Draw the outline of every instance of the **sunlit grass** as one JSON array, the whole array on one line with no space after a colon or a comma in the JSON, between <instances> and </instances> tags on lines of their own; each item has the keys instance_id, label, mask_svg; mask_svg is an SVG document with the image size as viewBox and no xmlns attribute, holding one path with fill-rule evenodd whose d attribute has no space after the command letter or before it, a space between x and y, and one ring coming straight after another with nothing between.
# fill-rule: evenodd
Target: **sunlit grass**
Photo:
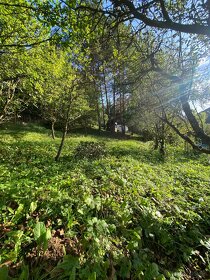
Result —
<instances>
[{"instance_id":1,"label":"sunlit grass","mask_svg":"<svg viewBox=\"0 0 210 280\"><path fill-rule=\"evenodd\" d=\"M51 137L50 130L35 126L19 126L1 130L0 155L0 223L9 233L0 233L1 259L1 265L11 260L11 264L24 262L30 266L29 279L33 279L32 275L39 269L45 280L53 276L53 270L60 259L56 259L52 266L47 260L41 264L43 252L39 252L38 241L34 241L34 228L38 226L40 221L49 227L53 238L60 242L64 239L57 234L61 230L72 247L73 252L80 253L67 253L72 262L78 261L81 267L76 270L76 279L86 279L84 275L96 273L98 279L106 279L109 272L109 263L111 255L117 279L126 279L123 275L130 274L135 279L141 273L147 279L182 279L186 273L185 268L189 267L197 277L208 275L208 252L203 244L207 241L210 216L210 177L210 167L207 156L185 152L182 147L168 147L164 159L158 151L154 151L152 142L143 143L135 140L121 140L103 135L82 135L82 133L70 133L66 139L60 162L53 161L61 139L61 133L57 133L58 137L54 141ZM83 141L99 143L104 142L106 151L104 155L99 154L94 158L82 153L77 158L76 149ZM29 263L26 256L33 251L33 262ZM63 273L58 269L55 279L62 279ZM17 275L26 269L22 266L15 270ZM52 251L46 251L50 258L54 258ZM198 254L193 254L196 249L204 261L202 262ZM129 266L124 265L129 262Z\"/></svg>"}]
</instances>

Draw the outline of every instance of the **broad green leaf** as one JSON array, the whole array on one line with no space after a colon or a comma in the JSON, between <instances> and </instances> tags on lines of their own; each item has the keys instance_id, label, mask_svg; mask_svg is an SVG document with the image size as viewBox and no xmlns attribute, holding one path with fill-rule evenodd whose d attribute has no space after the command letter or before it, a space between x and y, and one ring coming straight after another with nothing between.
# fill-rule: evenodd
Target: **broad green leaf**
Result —
<instances>
[{"instance_id":1,"label":"broad green leaf","mask_svg":"<svg viewBox=\"0 0 210 280\"><path fill-rule=\"evenodd\" d=\"M41 237L46 234L46 227L44 223L42 222L38 222L35 227L33 231L34 231L34 239L37 241Z\"/></svg>"}]
</instances>

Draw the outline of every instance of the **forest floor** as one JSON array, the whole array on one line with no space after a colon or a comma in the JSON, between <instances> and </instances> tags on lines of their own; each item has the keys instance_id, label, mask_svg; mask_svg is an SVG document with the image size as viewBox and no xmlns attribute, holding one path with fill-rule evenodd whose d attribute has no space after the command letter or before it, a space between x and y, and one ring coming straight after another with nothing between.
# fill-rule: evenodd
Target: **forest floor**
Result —
<instances>
[{"instance_id":1,"label":"forest floor","mask_svg":"<svg viewBox=\"0 0 210 280\"><path fill-rule=\"evenodd\" d=\"M35 125L15 126L8 125L0 128L0 279L34 280L57 279L117 280L122 279L162 280L167 279L210 279L210 164L207 155L187 153L180 147L168 147L164 159L158 152L154 151L150 142L145 143L130 139L116 139L101 135L92 135L72 134L67 137L60 161L55 163L54 158L61 139L51 139L49 130Z\"/></svg>"}]
</instances>

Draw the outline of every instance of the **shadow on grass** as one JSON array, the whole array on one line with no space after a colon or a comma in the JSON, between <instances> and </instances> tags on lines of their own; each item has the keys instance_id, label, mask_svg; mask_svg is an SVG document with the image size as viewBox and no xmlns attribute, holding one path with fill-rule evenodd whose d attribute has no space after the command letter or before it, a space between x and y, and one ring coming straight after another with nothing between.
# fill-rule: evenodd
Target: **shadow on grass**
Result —
<instances>
[{"instance_id":1,"label":"shadow on grass","mask_svg":"<svg viewBox=\"0 0 210 280\"><path fill-rule=\"evenodd\" d=\"M29 133L38 133L44 135L50 135L50 131L43 127L38 124L31 123L18 123L16 124L12 123L8 123L6 124L2 124L0 127L0 135L3 136L10 136L15 139L13 140L20 141L25 136Z\"/></svg>"},{"instance_id":2,"label":"shadow on grass","mask_svg":"<svg viewBox=\"0 0 210 280\"><path fill-rule=\"evenodd\" d=\"M22 227L27 229L28 223L35 224L37 218L46 224L52 220L52 230L63 229L65 234L69 231L69 219L77 221L76 225L71 228L79 244L80 252L88 262L75 271L78 280L81 270L93 272L100 271L111 277L111 270L119 280L129 278L125 275L130 275L130 279L136 279L140 272L144 273L145 279L153 279L160 274L165 275L179 271L182 266L186 268L187 279L209 279L208 264L206 257L208 249L200 243L204 235L208 234L208 228L210 224L210 214L203 213L204 217L199 221L192 216L191 220L179 220L175 217L167 224L167 217L160 220L151 213L151 204L142 207L141 202L129 201L129 195L126 199L126 192L122 197L122 185L113 186L113 193L109 194L113 197L113 205L104 203L100 209L88 207L88 205L84 200L84 192L95 194L96 183L87 176L87 178L82 174L77 174L75 170L80 163L81 159L75 159L74 154L63 156L60 162L56 163L53 157L56 150L56 145L49 147L45 141L33 144L27 141L13 143L6 146L2 141L1 146L2 151L1 156L2 163L7 165L9 173L4 175L1 180L0 205L2 209L1 217L7 219L13 219L12 231L18 230ZM100 242L94 242L94 236L87 241L89 221L96 217L104 220L109 224L115 224L116 230L112 236L108 235L103 238L111 238L111 250L107 249L103 257L99 256L100 261L92 261L92 255L102 251ZM112 147L109 154L120 159L129 154L133 158L142 162L159 163L157 151L144 150L140 147ZM30 207L30 202L37 202L37 207L32 216L26 220ZM13 218L21 202L24 206L20 217ZM112 186L106 183L103 188L104 193L109 193ZM54 279L59 279L65 271L61 270ZM8 241L9 235L4 234L1 240ZM118 252L113 264L112 252ZM22 253L25 259L27 252L27 246ZM75 171L74 178L70 178L71 171ZM52 251L47 261L54 258ZM121 202L125 199L129 209ZM100 274L98 279L107 279ZM10 207L10 211L5 210L5 206ZM77 209L82 209L83 213L79 213ZM149 275L154 269L154 276ZM131 215L127 216L130 208ZM143 205L144 199L140 198ZM140 239L137 238L140 231ZM166 215L173 215L172 212ZM13 215L11 209L15 211Z\"/></svg>"},{"instance_id":3,"label":"shadow on grass","mask_svg":"<svg viewBox=\"0 0 210 280\"><path fill-rule=\"evenodd\" d=\"M115 156L117 158L122 158L128 156L129 156L136 160L147 163L157 164L161 164L165 162L165 158L164 156L160 154L160 152L151 148L147 148L145 149L142 147L123 147L123 143L121 146L111 148L109 153L111 156Z\"/></svg>"},{"instance_id":4,"label":"shadow on grass","mask_svg":"<svg viewBox=\"0 0 210 280\"><path fill-rule=\"evenodd\" d=\"M141 139L141 137L139 136L128 135L130 134L123 135L122 133L117 132L113 133L109 131L103 130L99 131L98 129L90 128L85 129L87 130L83 129L73 129L69 131L69 134L70 136L72 132L75 135L82 136L80 135L89 136L95 136L99 138L106 138L124 140L128 140L130 139L140 141Z\"/></svg>"}]
</instances>

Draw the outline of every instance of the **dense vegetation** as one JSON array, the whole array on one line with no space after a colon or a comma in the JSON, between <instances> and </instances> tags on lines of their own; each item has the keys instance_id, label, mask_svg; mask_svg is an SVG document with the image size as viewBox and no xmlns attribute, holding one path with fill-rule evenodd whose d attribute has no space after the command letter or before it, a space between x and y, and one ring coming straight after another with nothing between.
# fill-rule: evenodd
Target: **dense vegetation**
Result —
<instances>
[{"instance_id":1,"label":"dense vegetation","mask_svg":"<svg viewBox=\"0 0 210 280\"><path fill-rule=\"evenodd\" d=\"M144 143L130 139L124 140L97 134L85 136L81 134L73 134L67 137L63 156L58 163L53 159L59 145L59 139L52 140L49 130L35 125L6 125L1 128L0 157L0 218L0 243L1 257L0 280L13 279L73 279L209 279L210 275L209 251L210 247L209 233L210 219L210 197L209 160L207 155L188 153L181 146L173 147L169 146L164 159L158 152L153 150L151 142Z\"/></svg>"},{"instance_id":2,"label":"dense vegetation","mask_svg":"<svg viewBox=\"0 0 210 280\"><path fill-rule=\"evenodd\" d=\"M143 279L210 279L209 200L210 112L210 0L120 0L1 0L0 5L0 249L0 280L83 279L92 280Z\"/></svg>"},{"instance_id":3,"label":"dense vegetation","mask_svg":"<svg viewBox=\"0 0 210 280\"><path fill-rule=\"evenodd\" d=\"M164 153L165 144L172 132L182 138L196 150L201 150L205 153L210 154L210 140L209 129L205 124L205 116L198 113L203 105L209 102L210 91L209 77L210 73L209 44L210 2L206 0L165 1L161 0L149 1L97 1L85 0L81 1L61 0L9 0L0 2L0 54L1 58L0 73L0 124L9 120L42 120L51 125L53 139L55 135L55 128L63 129L63 137L55 159L59 160L67 131L74 126L86 128L94 125L114 132L116 122L121 125L123 135L127 125L132 132L144 134L146 139L155 140L155 147Z\"/></svg>"}]
</instances>

